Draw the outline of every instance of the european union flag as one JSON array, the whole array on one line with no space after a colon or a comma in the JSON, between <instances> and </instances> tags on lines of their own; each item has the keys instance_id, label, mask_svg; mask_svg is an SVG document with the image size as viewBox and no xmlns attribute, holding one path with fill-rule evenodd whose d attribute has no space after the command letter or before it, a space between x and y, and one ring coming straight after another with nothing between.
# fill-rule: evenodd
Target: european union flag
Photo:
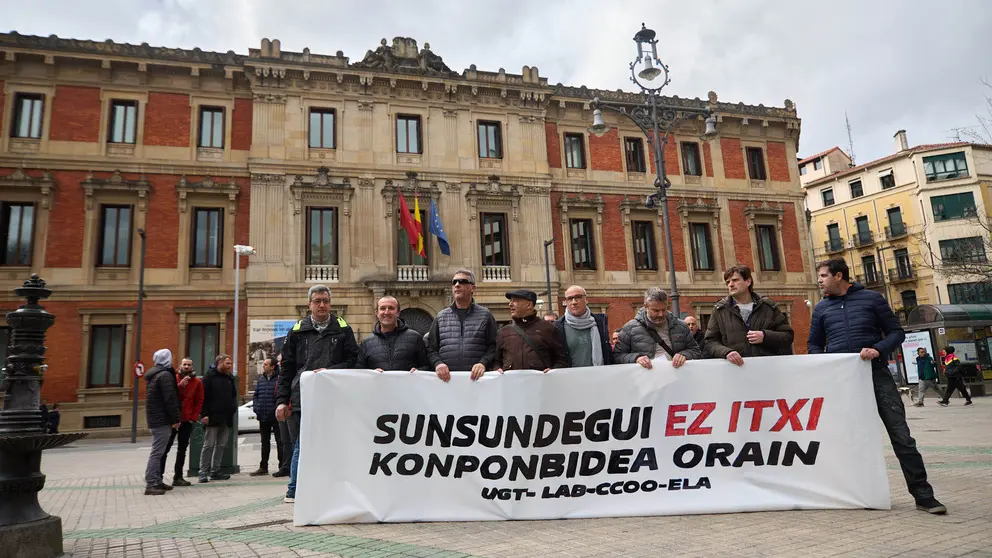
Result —
<instances>
[{"instance_id":1,"label":"european union flag","mask_svg":"<svg viewBox=\"0 0 992 558\"><path fill-rule=\"evenodd\" d=\"M429 223L429 232L437 237L438 244L441 251L444 255L450 256L450 248L448 242L447 236L443 228L436 204L433 199L431 201Z\"/></svg>"}]
</instances>

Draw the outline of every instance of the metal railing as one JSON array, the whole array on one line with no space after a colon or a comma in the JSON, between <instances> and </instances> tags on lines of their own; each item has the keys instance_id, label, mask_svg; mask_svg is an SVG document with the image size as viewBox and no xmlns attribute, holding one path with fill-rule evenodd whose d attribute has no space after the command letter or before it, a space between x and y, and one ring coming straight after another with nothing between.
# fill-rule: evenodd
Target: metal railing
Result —
<instances>
[{"instance_id":1,"label":"metal railing","mask_svg":"<svg viewBox=\"0 0 992 558\"><path fill-rule=\"evenodd\" d=\"M845 249L843 240L839 238L832 238L824 241L825 252L830 253L834 253L843 251Z\"/></svg>"},{"instance_id":2,"label":"metal railing","mask_svg":"<svg viewBox=\"0 0 992 558\"><path fill-rule=\"evenodd\" d=\"M886 239L890 240L907 236L908 232L907 228L904 223L883 228Z\"/></svg>"},{"instance_id":3,"label":"metal railing","mask_svg":"<svg viewBox=\"0 0 992 558\"><path fill-rule=\"evenodd\" d=\"M855 247L861 247L870 245L875 242L874 235L872 231L866 231L862 232L859 232L852 236L852 242Z\"/></svg>"},{"instance_id":4,"label":"metal railing","mask_svg":"<svg viewBox=\"0 0 992 558\"><path fill-rule=\"evenodd\" d=\"M888 277L890 282L895 282L915 280L916 279L915 272L911 265L905 265L901 266L897 266L895 269L888 269Z\"/></svg>"}]
</instances>

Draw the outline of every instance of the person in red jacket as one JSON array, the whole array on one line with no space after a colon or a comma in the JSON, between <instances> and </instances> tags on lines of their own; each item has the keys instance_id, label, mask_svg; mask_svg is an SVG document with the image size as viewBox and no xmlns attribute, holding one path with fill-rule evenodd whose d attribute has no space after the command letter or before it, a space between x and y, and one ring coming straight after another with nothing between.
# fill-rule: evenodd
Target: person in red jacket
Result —
<instances>
[{"instance_id":1,"label":"person in red jacket","mask_svg":"<svg viewBox=\"0 0 992 558\"><path fill-rule=\"evenodd\" d=\"M187 357L182 360L179 370L176 375L182 406L180 427L173 432L162 460L162 470L165 471L166 457L173 443L178 436L178 446L172 486L190 486L190 482L184 479L183 468L194 422L199 420L204 398L204 390L202 382L196 375L191 358Z\"/></svg>"}]
</instances>

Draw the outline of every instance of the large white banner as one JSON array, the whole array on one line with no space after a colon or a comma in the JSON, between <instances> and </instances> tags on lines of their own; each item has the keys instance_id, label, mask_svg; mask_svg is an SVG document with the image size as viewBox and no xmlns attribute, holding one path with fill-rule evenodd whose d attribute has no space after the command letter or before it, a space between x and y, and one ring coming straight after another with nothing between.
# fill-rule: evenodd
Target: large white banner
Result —
<instances>
[{"instance_id":1,"label":"large white banner","mask_svg":"<svg viewBox=\"0 0 992 558\"><path fill-rule=\"evenodd\" d=\"M475 383L464 373L453 373L449 384L430 373L347 371L305 373L302 379L303 426L294 519L296 525L363 522L460 521L686 514L799 509L858 508L890 509L890 498L869 363L852 354L750 358L742 368L721 360L690 361L677 370L666 361L655 361L652 371L635 364L561 370L488 373Z\"/></svg>"}]
</instances>

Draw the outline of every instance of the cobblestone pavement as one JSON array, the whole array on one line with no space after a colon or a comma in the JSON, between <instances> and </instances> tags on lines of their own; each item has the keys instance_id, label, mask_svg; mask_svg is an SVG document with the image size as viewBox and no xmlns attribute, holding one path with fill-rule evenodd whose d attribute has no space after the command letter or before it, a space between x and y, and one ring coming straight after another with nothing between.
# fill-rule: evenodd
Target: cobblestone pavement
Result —
<instances>
[{"instance_id":1,"label":"cobblestone pavement","mask_svg":"<svg viewBox=\"0 0 992 558\"><path fill-rule=\"evenodd\" d=\"M63 518L66 552L73 556L334 556L349 557L408 556L781 556L898 556L915 557L992 556L992 398L977 398L970 408L956 398L948 408L937 407L935 399L922 408L908 408L910 426L919 443L938 497L951 512L939 518L915 510L890 447L886 453L893 500L892 511L804 511L668 517L611 518L587 520L349 525L293 528L290 505L280 502L285 490L283 479L237 475L228 481L179 488L163 496L143 496L142 475L150 441L141 439L136 446L118 441L92 440L45 453L43 468L49 479L41 498L45 510ZM254 470L259 454L257 434L245 434L241 438L240 462L244 471Z\"/></svg>"}]
</instances>

